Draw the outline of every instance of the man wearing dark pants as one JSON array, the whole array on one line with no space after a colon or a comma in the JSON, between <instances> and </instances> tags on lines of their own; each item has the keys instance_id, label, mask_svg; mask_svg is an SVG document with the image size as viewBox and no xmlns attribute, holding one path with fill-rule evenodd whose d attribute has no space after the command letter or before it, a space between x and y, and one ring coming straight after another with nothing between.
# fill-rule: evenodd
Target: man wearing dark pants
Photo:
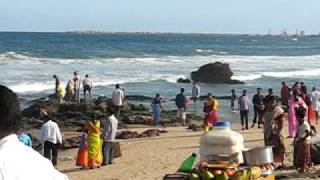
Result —
<instances>
[{"instance_id":1,"label":"man wearing dark pants","mask_svg":"<svg viewBox=\"0 0 320 180\"><path fill-rule=\"evenodd\" d=\"M258 128L261 128L261 124L263 123L262 120L263 112L262 114L263 106L263 95L261 93L262 88L261 90L261 88L257 88L257 94L254 95L252 102L254 106L254 114L253 123L251 127L252 128L254 127L257 122L257 117L258 119Z\"/></svg>"},{"instance_id":2,"label":"man wearing dark pants","mask_svg":"<svg viewBox=\"0 0 320 180\"><path fill-rule=\"evenodd\" d=\"M114 106L116 110L116 117L119 118L120 116L121 107L122 107L124 99L124 91L121 89L119 84L116 84L116 89L112 94L112 101Z\"/></svg>"},{"instance_id":3,"label":"man wearing dark pants","mask_svg":"<svg viewBox=\"0 0 320 180\"><path fill-rule=\"evenodd\" d=\"M240 110L240 116L242 128L242 130L249 129L248 126L248 117L249 107L249 103L248 103L249 101L247 95L247 91L245 90L243 90L243 93L239 98L238 102ZM245 129L244 126L244 120L245 122Z\"/></svg>"},{"instance_id":4,"label":"man wearing dark pants","mask_svg":"<svg viewBox=\"0 0 320 180\"><path fill-rule=\"evenodd\" d=\"M115 138L117 130L118 125L118 121L116 117L115 117L113 113L111 116L109 116L105 124L104 125L102 134L103 142L102 151L103 149L103 160L102 165L106 165L111 164L113 163L114 153L113 143L115 142Z\"/></svg>"},{"instance_id":5,"label":"man wearing dark pants","mask_svg":"<svg viewBox=\"0 0 320 180\"><path fill-rule=\"evenodd\" d=\"M51 160L53 165L56 166L57 164L58 150L59 144L62 144L62 138L60 130L56 122L53 121L49 119L47 112L43 112L45 122L42 126L41 131L41 139L44 143L44 156L50 160Z\"/></svg>"}]
</instances>

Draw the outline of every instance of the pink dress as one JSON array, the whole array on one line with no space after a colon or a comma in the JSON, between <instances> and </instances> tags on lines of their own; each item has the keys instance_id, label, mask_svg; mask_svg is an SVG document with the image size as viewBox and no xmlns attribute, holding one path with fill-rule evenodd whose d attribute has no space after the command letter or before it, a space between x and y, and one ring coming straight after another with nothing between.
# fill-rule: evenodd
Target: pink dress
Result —
<instances>
[{"instance_id":1,"label":"pink dress","mask_svg":"<svg viewBox=\"0 0 320 180\"><path fill-rule=\"evenodd\" d=\"M290 98L289 103L290 108L289 110L288 119L289 129L289 133L290 137L294 137L296 136L296 132L298 124L295 112L295 106L298 104L302 104L306 109L308 113L308 108L307 106L301 97L298 97L298 102L295 102L294 98Z\"/></svg>"}]
</instances>

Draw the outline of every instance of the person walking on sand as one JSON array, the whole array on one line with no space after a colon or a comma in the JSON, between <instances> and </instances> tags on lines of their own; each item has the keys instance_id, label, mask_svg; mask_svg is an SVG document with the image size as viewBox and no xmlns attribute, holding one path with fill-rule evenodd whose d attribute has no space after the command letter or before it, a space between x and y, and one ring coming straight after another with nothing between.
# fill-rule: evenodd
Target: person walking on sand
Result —
<instances>
[{"instance_id":1,"label":"person walking on sand","mask_svg":"<svg viewBox=\"0 0 320 180\"><path fill-rule=\"evenodd\" d=\"M310 171L308 170L312 167L311 154L311 130L310 125L307 121L306 117L307 111L304 106L299 104L300 105L295 106L295 110L299 124L297 131L297 133L294 140L294 166L300 173L304 173Z\"/></svg>"},{"instance_id":2,"label":"person walking on sand","mask_svg":"<svg viewBox=\"0 0 320 180\"><path fill-rule=\"evenodd\" d=\"M90 80L88 73L85 77L85 79L83 81L83 86L84 98L86 101L86 93L88 90L90 100L91 102L91 91L93 87L93 84L91 78Z\"/></svg>"},{"instance_id":3,"label":"person walking on sand","mask_svg":"<svg viewBox=\"0 0 320 180\"><path fill-rule=\"evenodd\" d=\"M238 101L240 112L240 116L242 128L242 130L247 130L249 129L248 125L248 121L249 105L249 100L247 96L247 90L243 90L243 94L240 96ZM245 124L245 128L244 126Z\"/></svg>"},{"instance_id":4,"label":"person walking on sand","mask_svg":"<svg viewBox=\"0 0 320 180\"><path fill-rule=\"evenodd\" d=\"M112 111L111 114L104 125L102 133L103 143L102 149L103 157L102 165L104 166L109 164L109 165L113 163L114 153L114 144L118 127L118 121L116 117L114 115Z\"/></svg>"},{"instance_id":5,"label":"person walking on sand","mask_svg":"<svg viewBox=\"0 0 320 180\"><path fill-rule=\"evenodd\" d=\"M261 93L262 88L261 90L261 88L257 88L257 94L254 95L252 102L254 106L254 114L253 123L251 127L252 128L254 127L257 121L257 117L258 119L258 128L261 128L261 124L263 124L262 118L263 114L264 105L263 104L263 95Z\"/></svg>"},{"instance_id":6,"label":"person walking on sand","mask_svg":"<svg viewBox=\"0 0 320 180\"><path fill-rule=\"evenodd\" d=\"M91 169L98 168L101 166L102 160L102 154L100 134L100 121L96 119L95 115L92 115L92 117L91 121L87 122L85 125L85 130L89 131L88 132L88 167Z\"/></svg>"},{"instance_id":7,"label":"person walking on sand","mask_svg":"<svg viewBox=\"0 0 320 180\"><path fill-rule=\"evenodd\" d=\"M265 146L273 146L274 160L277 163L281 163L282 166L284 166L285 154L286 156L285 139L283 134L284 114L284 110L280 107L277 105L277 101L275 96L269 96L266 100L266 110L263 116L264 123L263 127L264 137Z\"/></svg>"},{"instance_id":8,"label":"person walking on sand","mask_svg":"<svg viewBox=\"0 0 320 180\"><path fill-rule=\"evenodd\" d=\"M51 120L50 119L47 112L43 112L42 115L43 113L45 123L42 125L40 133L40 138L42 141L44 145L44 156L50 160L51 160L53 165L55 166L57 165L58 153L58 149L61 144L62 146L62 136L59 127L56 122L55 122Z\"/></svg>"},{"instance_id":9,"label":"person walking on sand","mask_svg":"<svg viewBox=\"0 0 320 180\"><path fill-rule=\"evenodd\" d=\"M195 110L196 111L197 109L197 104L196 104L198 99L200 98L200 88L198 84L194 81L193 83L192 92L192 98L194 102Z\"/></svg>"},{"instance_id":10,"label":"person walking on sand","mask_svg":"<svg viewBox=\"0 0 320 180\"><path fill-rule=\"evenodd\" d=\"M208 132L209 130L218 119L217 110L218 112L218 107L219 105L217 100L213 97L211 93L208 93L207 97L204 104L204 110L205 114L204 121L204 126L205 132Z\"/></svg>"},{"instance_id":11,"label":"person walking on sand","mask_svg":"<svg viewBox=\"0 0 320 180\"><path fill-rule=\"evenodd\" d=\"M68 180L68 177L56 170L50 161L49 161L36 151L20 142L17 135L18 130L21 124L21 113L19 100L17 95L11 90L4 86L0 85L0 180L43 180L47 179L54 180Z\"/></svg>"},{"instance_id":12,"label":"person walking on sand","mask_svg":"<svg viewBox=\"0 0 320 180\"><path fill-rule=\"evenodd\" d=\"M74 74L74 79L75 87L74 85L75 89L75 102L80 103L81 98L80 96L81 84L81 80L80 73L79 71L75 71Z\"/></svg>"},{"instance_id":13,"label":"person walking on sand","mask_svg":"<svg viewBox=\"0 0 320 180\"><path fill-rule=\"evenodd\" d=\"M151 104L151 105L153 112L153 119L155 124L158 124L160 122L161 118L161 110L163 110L162 102L161 101L160 94L156 94L156 96L153 100Z\"/></svg>"},{"instance_id":14,"label":"person walking on sand","mask_svg":"<svg viewBox=\"0 0 320 180\"><path fill-rule=\"evenodd\" d=\"M231 92L231 109L232 111L236 110L235 105L235 103L237 99L238 98L234 89L232 89Z\"/></svg>"},{"instance_id":15,"label":"person walking on sand","mask_svg":"<svg viewBox=\"0 0 320 180\"><path fill-rule=\"evenodd\" d=\"M288 108L288 103L290 96L290 90L286 83L287 82L282 82L281 95L281 99L282 105L284 108Z\"/></svg>"},{"instance_id":16,"label":"person walking on sand","mask_svg":"<svg viewBox=\"0 0 320 180\"><path fill-rule=\"evenodd\" d=\"M301 88L301 97L307 106L307 112L306 116L309 123L310 125L312 121L315 120L315 115L313 109L312 111L311 95L309 94L308 93L307 87L304 84Z\"/></svg>"},{"instance_id":17,"label":"person walking on sand","mask_svg":"<svg viewBox=\"0 0 320 180\"><path fill-rule=\"evenodd\" d=\"M292 93L292 96L289 101L289 106L288 119L289 137L290 138L294 138L296 134L297 124L297 122L298 124L295 110L295 106L298 104L301 104L305 106L306 110L307 108L307 107L303 100L299 95L298 97L298 93L295 89Z\"/></svg>"},{"instance_id":18,"label":"person walking on sand","mask_svg":"<svg viewBox=\"0 0 320 180\"><path fill-rule=\"evenodd\" d=\"M112 101L114 106L116 110L116 117L118 118L120 117L121 107L122 107L125 95L124 96L124 91L121 89L119 84L116 84L116 89L113 91L112 96Z\"/></svg>"},{"instance_id":19,"label":"person walking on sand","mask_svg":"<svg viewBox=\"0 0 320 180\"><path fill-rule=\"evenodd\" d=\"M187 103L188 101L185 95L184 94L184 90L185 92L184 88L181 88L180 91L180 93L176 95L175 102L177 109L177 121L181 123L183 127L184 126L186 125L187 106Z\"/></svg>"},{"instance_id":20,"label":"person walking on sand","mask_svg":"<svg viewBox=\"0 0 320 180\"><path fill-rule=\"evenodd\" d=\"M318 124L319 115L320 109L320 92L315 88L317 87L313 87L312 90L311 96L311 100L312 110L313 110L315 114L316 124Z\"/></svg>"},{"instance_id":21,"label":"person walking on sand","mask_svg":"<svg viewBox=\"0 0 320 180\"><path fill-rule=\"evenodd\" d=\"M88 130L83 129L83 131L81 135L80 136L80 142L79 146L78 151L76 162L76 166L81 166L82 171L83 170L88 169Z\"/></svg>"}]
</instances>

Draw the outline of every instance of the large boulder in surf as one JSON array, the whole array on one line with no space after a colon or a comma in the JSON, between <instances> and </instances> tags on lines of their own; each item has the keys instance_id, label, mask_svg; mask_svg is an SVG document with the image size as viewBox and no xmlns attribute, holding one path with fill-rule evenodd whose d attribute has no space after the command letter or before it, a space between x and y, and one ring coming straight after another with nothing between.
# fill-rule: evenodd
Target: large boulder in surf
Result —
<instances>
[{"instance_id":1,"label":"large boulder in surf","mask_svg":"<svg viewBox=\"0 0 320 180\"><path fill-rule=\"evenodd\" d=\"M199 70L191 73L191 79L196 82L208 83L223 84L243 84L243 82L236 80L232 80L231 78L233 74L233 73L230 68L229 64L219 62L215 62L215 63L206 64L206 65L200 67Z\"/></svg>"}]
</instances>

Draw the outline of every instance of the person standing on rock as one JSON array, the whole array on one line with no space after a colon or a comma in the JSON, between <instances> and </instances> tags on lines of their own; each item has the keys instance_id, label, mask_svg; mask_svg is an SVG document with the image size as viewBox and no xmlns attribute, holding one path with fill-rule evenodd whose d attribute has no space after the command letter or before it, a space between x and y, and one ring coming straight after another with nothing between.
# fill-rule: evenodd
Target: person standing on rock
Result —
<instances>
[{"instance_id":1,"label":"person standing on rock","mask_svg":"<svg viewBox=\"0 0 320 180\"><path fill-rule=\"evenodd\" d=\"M52 163L42 156L36 151L20 142L18 138L17 133L21 123L21 114L20 105L18 100L18 96L12 91L6 87L0 85L0 180L42 180L46 179L55 180L68 180L68 177L58 171L53 167Z\"/></svg>"},{"instance_id":2,"label":"person standing on rock","mask_svg":"<svg viewBox=\"0 0 320 180\"><path fill-rule=\"evenodd\" d=\"M84 98L86 101L86 92L88 91L90 99L91 102L91 91L93 87L93 84L91 78L90 80L88 73L85 77L85 79L83 81L83 86Z\"/></svg>"},{"instance_id":3,"label":"person standing on rock","mask_svg":"<svg viewBox=\"0 0 320 180\"><path fill-rule=\"evenodd\" d=\"M187 106L187 103L188 101L185 95L184 94L184 90L185 92L184 88L181 88L180 91L180 93L176 95L175 102L177 109L177 121L182 123L183 126L187 125L186 124Z\"/></svg>"},{"instance_id":4,"label":"person standing on rock","mask_svg":"<svg viewBox=\"0 0 320 180\"><path fill-rule=\"evenodd\" d=\"M112 94L112 102L115 108L116 113L116 117L119 118L120 116L121 108L123 104L124 99L125 95L124 97L124 91L121 89L119 84L116 84L116 88L114 92Z\"/></svg>"},{"instance_id":5,"label":"person standing on rock","mask_svg":"<svg viewBox=\"0 0 320 180\"><path fill-rule=\"evenodd\" d=\"M110 116L108 118L104 125L102 133L103 141L102 151L103 155L103 160L102 165L104 166L109 164L109 165L113 163L114 153L114 144L118 127L118 119L114 116L113 111Z\"/></svg>"},{"instance_id":6,"label":"person standing on rock","mask_svg":"<svg viewBox=\"0 0 320 180\"><path fill-rule=\"evenodd\" d=\"M238 101L240 112L240 116L242 128L242 130L249 129L248 124L249 105L249 100L247 95L247 91L245 90L243 90L243 94L240 96ZM245 128L244 126L245 124Z\"/></svg>"},{"instance_id":7,"label":"person standing on rock","mask_svg":"<svg viewBox=\"0 0 320 180\"><path fill-rule=\"evenodd\" d=\"M192 92L192 98L194 102L195 108L195 112L197 109L197 104L196 104L198 99L200 98L200 88L198 84L194 81L193 83Z\"/></svg>"},{"instance_id":8,"label":"person standing on rock","mask_svg":"<svg viewBox=\"0 0 320 180\"><path fill-rule=\"evenodd\" d=\"M44 156L50 160L51 160L53 165L55 166L57 165L58 153L58 149L61 144L62 146L62 136L59 128L57 123L51 120L50 119L47 112L43 112L43 114L45 122L42 126L40 133L40 138L44 144Z\"/></svg>"},{"instance_id":9,"label":"person standing on rock","mask_svg":"<svg viewBox=\"0 0 320 180\"><path fill-rule=\"evenodd\" d=\"M70 102L73 101L75 93L75 83L76 79L71 79L73 80L69 80L66 87L66 92L65 99L67 104L68 104L72 103Z\"/></svg>"},{"instance_id":10,"label":"person standing on rock","mask_svg":"<svg viewBox=\"0 0 320 180\"><path fill-rule=\"evenodd\" d=\"M54 74L53 77L55 80L55 94L57 94L58 87L60 83L59 79L58 79L57 75Z\"/></svg>"},{"instance_id":11,"label":"person standing on rock","mask_svg":"<svg viewBox=\"0 0 320 180\"><path fill-rule=\"evenodd\" d=\"M156 94L156 96L153 100L151 104L151 105L153 112L153 119L155 124L158 124L160 122L161 116L161 111L163 108L161 101L160 94Z\"/></svg>"},{"instance_id":12,"label":"person standing on rock","mask_svg":"<svg viewBox=\"0 0 320 180\"><path fill-rule=\"evenodd\" d=\"M74 74L74 79L75 87L74 85L75 91L75 102L80 103L80 100L81 96L80 98L81 83L80 73L79 71L75 71Z\"/></svg>"}]
</instances>

